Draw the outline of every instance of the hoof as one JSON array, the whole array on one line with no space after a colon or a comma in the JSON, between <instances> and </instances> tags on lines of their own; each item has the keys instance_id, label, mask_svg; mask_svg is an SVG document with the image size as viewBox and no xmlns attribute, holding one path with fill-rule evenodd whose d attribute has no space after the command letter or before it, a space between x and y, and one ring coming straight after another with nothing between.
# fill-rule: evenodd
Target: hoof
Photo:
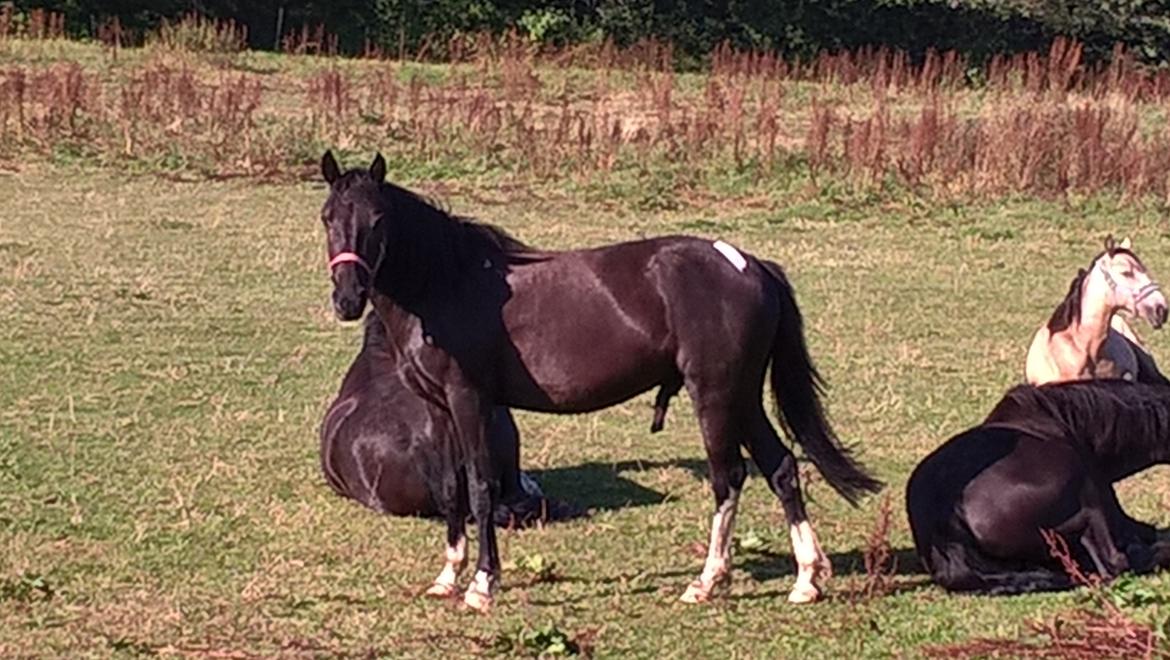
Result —
<instances>
[{"instance_id":1,"label":"hoof","mask_svg":"<svg viewBox=\"0 0 1170 660\"><path fill-rule=\"evenodd\" d=\"M441 599L448 599L454 597L457 592L456 586L452 584L448 584L435 582L425 591L425 595L432 598Z\"/></svg>"},{"instance_id":2,"label":"hoof","mask_svg":"<svg viewBox=\"0 0 1170 660\"><path fill-rule=\"evenodd\" d=\"M463 603L469 608L482 614L486 614L490 612L494 599L491 595L485 594L473 589L469 589L464 596Z\"/></svg>"},{"instance_id":3,"label":"hoof","mask_svg":"<svg viewBox=\"0 0 1170 660\"><path fill-rule=\"evenodd\" d=\"M816 580L827 580L833 578L833 569L831 561L830 562L827 557L821 562L816 565Z\"/></svg>"},{"instance_id":4,"label":"hoof","mask_svg":"<svg viewBox=\"0 0 1170 660\"><path fill-rule=\"evenodd\" d=\"M803 604L815 602L821 598L821 591L814 585L808 584L806 585L798 585L794 586L788 597L788 602L796 604Z\"/></svg>"},{"instance_id":5,"label":"hoof","mask_svg":"<svg viewBox=\"0 0 1170 660\"><path fill-rule=\"evenodd\" d=\"M717 590L729 584L729 577L725 575L717 578L709 584L704 584L701 580L697 579L691 582L682 596L679 597L680 602L691 604L700 604L708 602L715 594Z\"/></svg>"}]
</instances>

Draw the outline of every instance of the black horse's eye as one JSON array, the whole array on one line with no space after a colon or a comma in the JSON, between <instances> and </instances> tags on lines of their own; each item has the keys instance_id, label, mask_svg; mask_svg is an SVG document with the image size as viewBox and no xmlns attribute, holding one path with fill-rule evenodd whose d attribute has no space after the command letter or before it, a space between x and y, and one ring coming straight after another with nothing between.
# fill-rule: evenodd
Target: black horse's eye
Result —
<instances>
[{"instance_id":1,"label":"black horse's eye","mask_svg":"<svg viewBox=\"0 0 1170 660\"><path fill-rule=\"evenodd\" d=\"M1122 272L1123 276L1127 278L1131 278L1135 275L1133 270L1128 269Z\"/></svg>"}]
</instances>

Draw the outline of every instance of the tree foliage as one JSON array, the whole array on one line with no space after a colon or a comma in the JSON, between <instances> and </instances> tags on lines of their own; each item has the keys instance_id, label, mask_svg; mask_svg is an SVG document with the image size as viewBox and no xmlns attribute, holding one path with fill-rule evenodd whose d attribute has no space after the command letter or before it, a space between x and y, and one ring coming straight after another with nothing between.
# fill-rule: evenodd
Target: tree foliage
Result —
<instances>
[{"instance_id":1,"label":"tree foliage","mask_svg":"<svg viewBox=\"0 0 1170 660\"><path fill-rule=\"evenodd\" d=\"M978 58L991 53L1043 47L1054 35L1074 36L1086 43L1089 57L1107 54L1115 42L1125 43L1150 62L1170 62L1170 0L39 0L16 0L18 11L38 7L65 12L72 32L85 34L104 18L117 15L125 26L144 30L166 18L193 11L220 18L231 18L247 26L252 46L271 49L277 42L277 17L283 8L283 30L320 25L338 37L343 50L358 51L368 39L388 52L415 51L427 40L436 53L453 33L515 29L542 43L560 44L609 38L624 45L649 36L672 42L681 55L700 58L725 39L738 47L775 49L791 55L807 55L823 49L852 48L865 45L884 45L922 54L926 49L958 49Z\"/></svg>"}]
</instances>

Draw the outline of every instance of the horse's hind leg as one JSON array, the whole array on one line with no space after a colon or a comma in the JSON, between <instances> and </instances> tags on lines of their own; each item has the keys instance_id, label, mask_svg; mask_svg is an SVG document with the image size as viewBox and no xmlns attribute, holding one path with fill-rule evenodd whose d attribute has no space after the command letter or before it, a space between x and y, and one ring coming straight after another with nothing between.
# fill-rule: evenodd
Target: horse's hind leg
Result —
<instances>
[{"instance_id":1,"label":"horse's hind leg","mask_svg":"<svg viewBox=\"0 0 1170 660\"><path fill-rule=\"evenodd\" d=\"M797 579L787 600L794 603L805 603L817 600L821 594L821 583L831 577L832 569L830 561L821 548L807 516L800 487L796 458L792 452L783 444L762 410L758 410L750 427L749 449L755 463L782 504L790 530L794 558L798 568Z\"/></svg>"},{"instance_id":2,"label":"horse's hind leg","mask_svg":"<svg viewBox=\"0 0 1170 660\"><path fill-rule=\"evenodd\" d=\"M467 504L466 481L459 470L460 474L449 477L454 483L444 484L441 505L445 513L446 523L446 547L444 568L425 593L429 596L440 598L451 598L458 594L458 580L467 563L466 548L466 534Z\"/></svg>"},{"instance_id":3,"label":"horse's hind leg","mask_svg":"<svg viewBox=\"0 0 1170 660\"><path fill-rule=\"evenodd\" d=\"M709 600L714 591L728 582L730 573L732 540L738 501L746 474L744 462L738 444L734 439L734 432L738 430L731 422L732 416L728 409L696 406L699 410L699 415L708 461L711 481L716 507L712 522L707 555L701 575L689 585L679 600L689 603L700 603Z\"/></svg>"}]
</instances>

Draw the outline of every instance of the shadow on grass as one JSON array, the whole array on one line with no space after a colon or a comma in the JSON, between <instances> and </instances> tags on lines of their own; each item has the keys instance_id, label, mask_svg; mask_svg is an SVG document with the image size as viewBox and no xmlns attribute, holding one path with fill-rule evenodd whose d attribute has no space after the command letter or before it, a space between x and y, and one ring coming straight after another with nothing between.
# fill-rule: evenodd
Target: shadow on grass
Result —
<instances>
[{"instance_id":1,"label":"shadow on grass","mask_svg":"<svg viewBox=\"0 0 1170 660\"><path fill-rule=\"evenodd\" d=\"M596 510L616 510L654 505L664 502L667 497L662 493L645 487L624 477L622 473L670 467L684 468L699 478L705 478L707 469L705 461L694 459L672 459L663 461L625 461L614 463L591 462L571 467L527 471L530 475L538 481L549 496L565 500L576 506Z\"/></svg>"},{"instance_id":2,"label":"shadow on grass","mask_svg":"<svg viewBox=\"0 0 1170 660\"><path fill-rule=\"evenodd\" d=\"M735 566L746 571L757 581L763 581L794 576L796 569L791 555L772 552L755 550L741 553L735 561ZM866 576L863 550L855 549L844 552L830 553L834 577ZM893 549L890 553L893 566L892 576L924 576L925 572L913 547Z\"/></svg>"}]
</instances>

